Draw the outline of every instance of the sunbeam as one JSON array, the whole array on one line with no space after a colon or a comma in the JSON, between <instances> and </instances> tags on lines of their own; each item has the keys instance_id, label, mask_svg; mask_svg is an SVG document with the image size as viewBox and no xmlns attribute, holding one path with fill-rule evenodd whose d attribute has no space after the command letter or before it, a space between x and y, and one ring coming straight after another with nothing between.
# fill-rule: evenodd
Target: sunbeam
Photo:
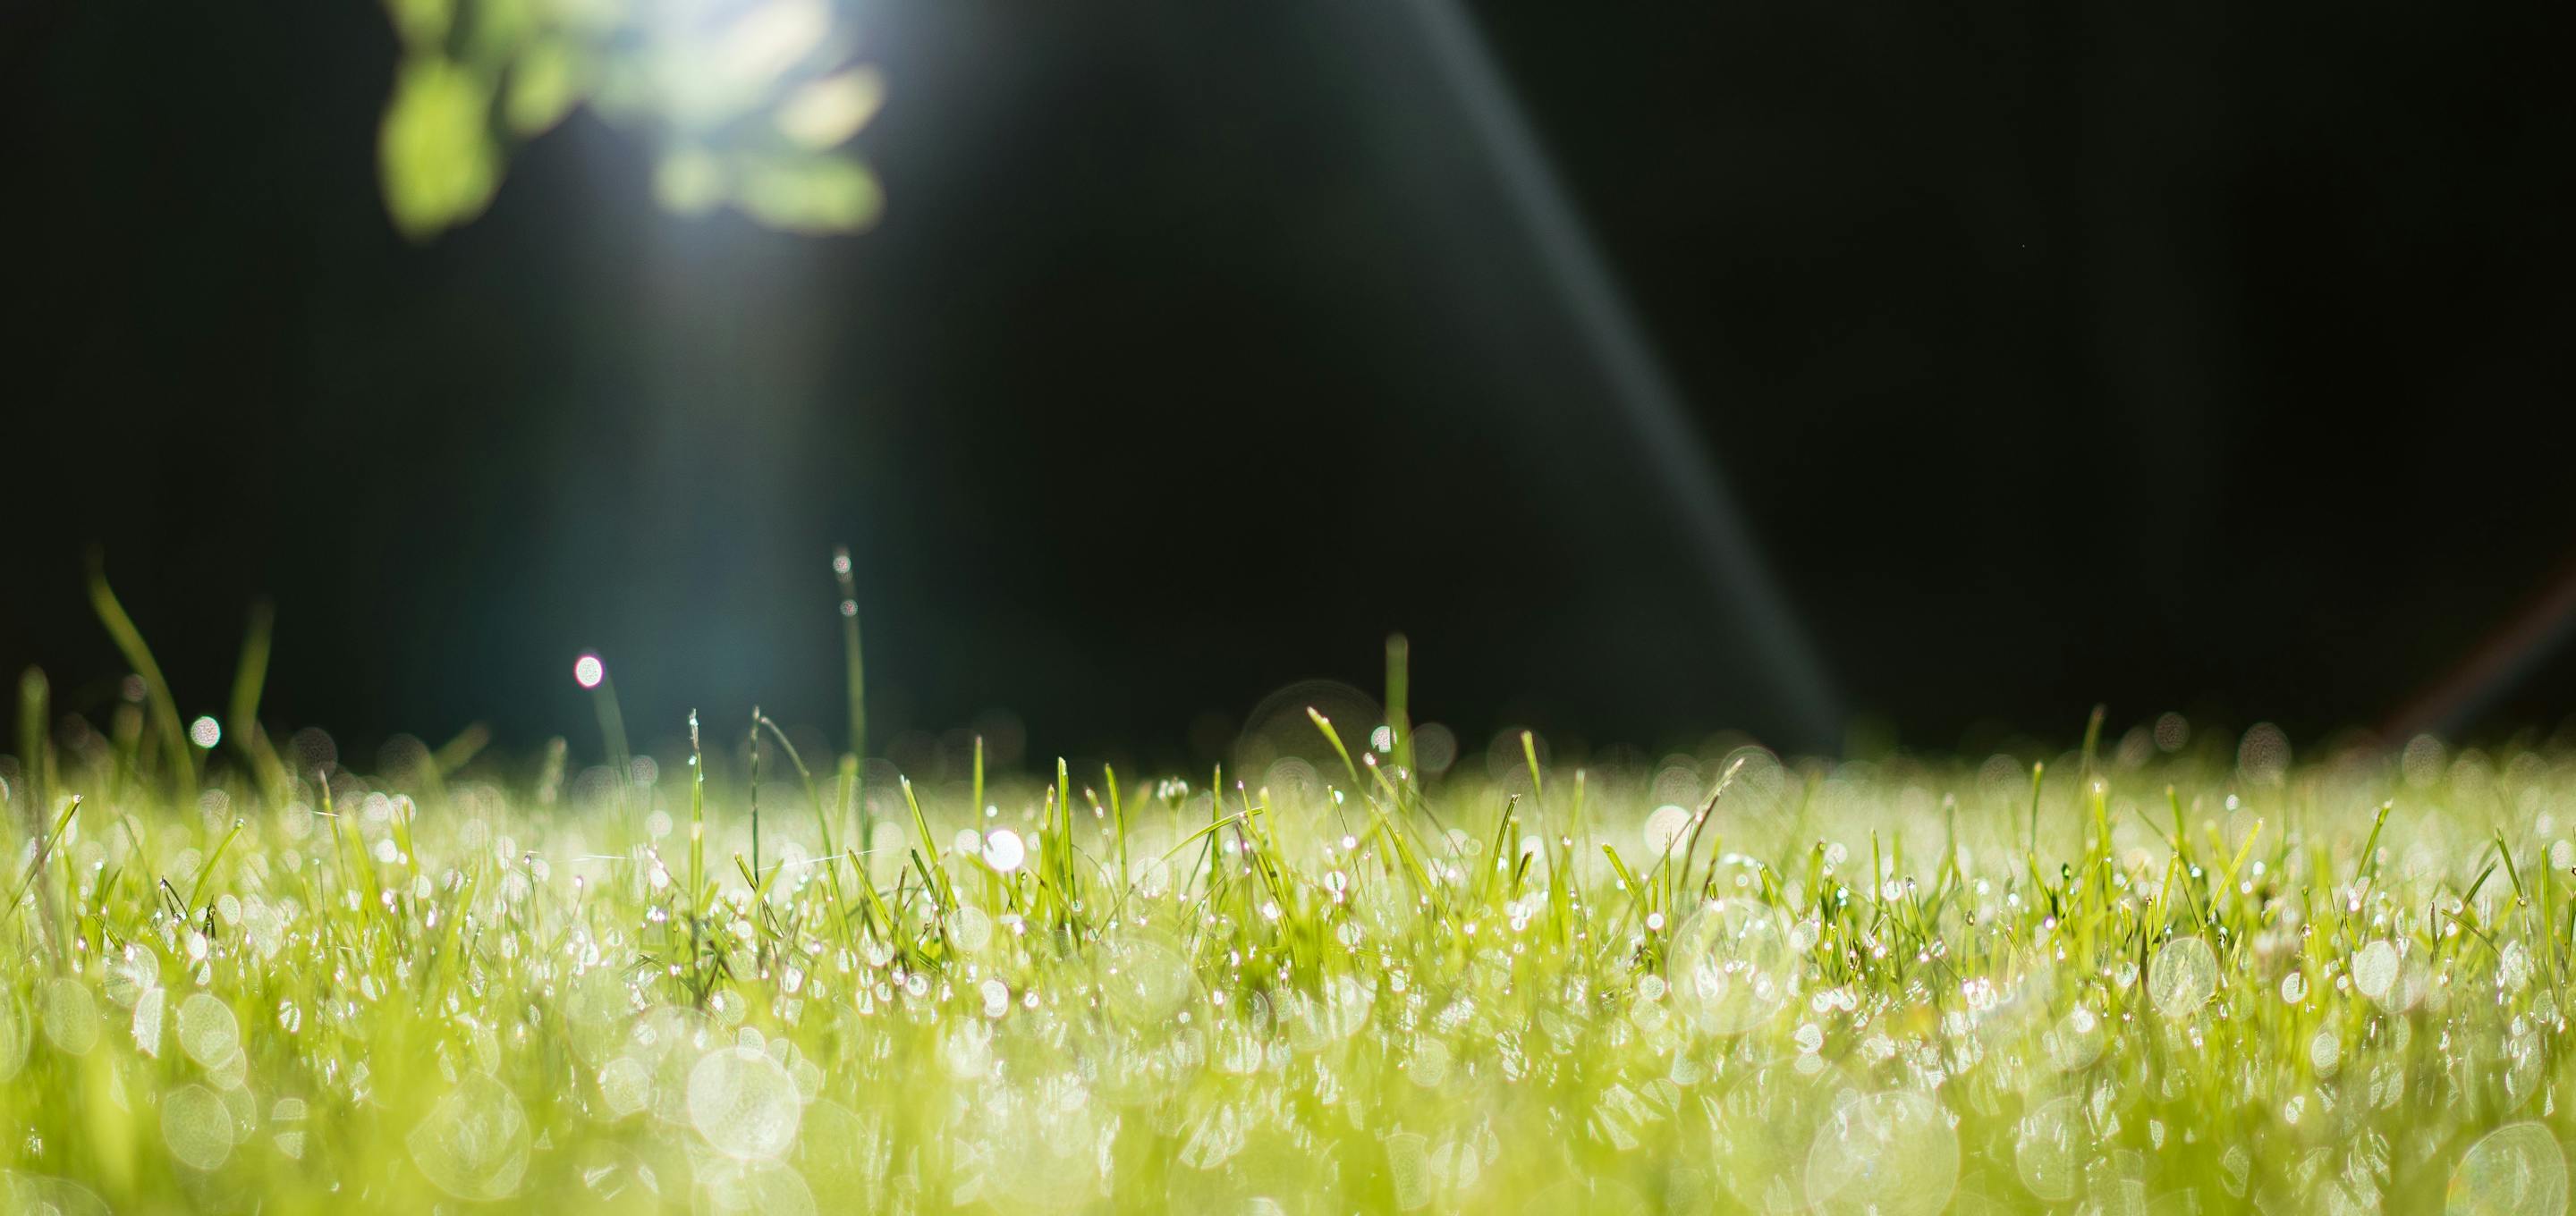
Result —
<instances>
[{"instance_id":1,"label":"sunbeam","mask_svg":"<svg viewBox=\"0 0 2576 1216\"><path fill-rule=\"evenodd\" d=\"M1828 671L1738 510L1717 462L1687 420L1680 394L1649 344L1611 271L1471 20L1453 0L1411 0L1406 4L1434 66L1488 160L1510 206L1619 406L1630 433L1686 526L1699 575L1747 620L1761 664L1808 745L1823 746L1837 739L1844 714Z\"/></svg>"}]
</instances>

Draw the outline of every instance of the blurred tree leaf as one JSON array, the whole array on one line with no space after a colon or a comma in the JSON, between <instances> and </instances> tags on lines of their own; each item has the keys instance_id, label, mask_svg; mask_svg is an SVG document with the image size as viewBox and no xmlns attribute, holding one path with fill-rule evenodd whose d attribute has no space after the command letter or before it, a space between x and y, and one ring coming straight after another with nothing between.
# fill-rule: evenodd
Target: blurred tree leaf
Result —
<instances>
[{"instance_id":1,"label":"blurred tree leaf","mask_svg":"<svg viewBox=\"0 0 2576 1216\"><path fill-rule=\"evenodd\" d=\"M871 225L882 209L882 196L874 177L859 165L829 154L794 156L772 156L749 159L740 167L731 196L739 207L758 222L784 230L812 234L852 231Z\"/></svg>"},{"instance_id":2,"label":"blurred tree leaf","mask_svg":"<svg viewBox=\"0 0 2576 1216\"><path fill-rule=\"evenodd\" d=\"M380 130L380 169L388 210L397 227L417 239L480 214L494 193L501 173L500 153L489 132L489 85L472 70L443 58L417 55L404 63Z\"/></svg>"},{"instance_id":3,"label":"blurred tree leaf","mask_svg":"<svg viewBox=\"0 0 2576 1216\"><path fill-rule=\"evenodd\" d=\"M448 35L453 19L453 0L387 0L389 11L397 32L407 46L422 49L437 49Z\"/></svg>"},{"instance_id":4,"label":"blurred tree leaf","mask_svg":"<svg viewBox=\"0 0 2576 1216\"><path fill-rule=\"evenodd\" d=\"M835 147L847 141L873 116L884 100L883 76L871 67L860 67L806 84L789 94L775 113L780 131L802 147L818 150Z\"/></svg>"},{"instance_id":5,"label":"blurred tree leaf","mask_svg":"<svg viewBox=\"0 0 2576 1216\"><path fill-rule=\"evenodd\" d=\"M842 147L875 115L886 93L880 73L848 62L855 36L837 0L664 0L635 6L615 0L386 0L393 23L408 50L381 128L380 165L388 212L405 235L421 240L478 216L488 205L515 145L543 134L585 105L606 124L659 143L653 185L658 202L675 213L698 216L729 204L759 223L799 233L853 232L874 222L884 202L874 175Z\"/></svg>"},{"instance_id":6,"label":"blurred tree leaf","mask_svg":"<svg viewBox=\"0 0 2576 1216\"><path fill-rule=\"evenodd\" d=\"M543 32L543 6L535 0L473 0L474 17L470 30L476 58L511 56Z\"/></svg>"},{"instance_id":7,"label":"blurred tree leaf","mask_svg":"<svg viewBox=\"0 0 2576 1216\"><path fill-rule=\"evenodd\" d=\"M571 41L561 38L546 38L533 43L512 68L508 92L507 115L510 130L520 138L531 138L555 126L580 99L580 61Z\"/></svg>"},{"instance_id":8,"label":"blurred tree leaf","mask_svg":"<svg viewBox=\"0 0 2576 1216\"><path fill-rule=\"evenodd\" d=\"M700 147L680 146L666 153L656 166L655 187L657 198L666 209L682 215L699 215L713 210L724 202L728 184L724 168L716 158Z\"/></svg>"}]
</instances>

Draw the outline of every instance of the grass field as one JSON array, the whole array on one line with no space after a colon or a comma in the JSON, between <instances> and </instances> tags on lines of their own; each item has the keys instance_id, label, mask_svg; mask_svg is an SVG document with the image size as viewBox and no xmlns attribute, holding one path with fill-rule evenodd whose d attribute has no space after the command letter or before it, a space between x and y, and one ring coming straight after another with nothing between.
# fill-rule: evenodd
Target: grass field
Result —
<instances>
[{"instance_id":1,"label":"grass field","mask_svg":"<svg viewBox=\"0 0 2576 1216\"><path fill-rule=\"evenodd\" d=\"M1398 686L1385 722L1314 722L1313 747L1262 769L1147 780L1095 770L988 775L973 757L915 785L845 759L795 755L772 726L691 727L702 754L567 772L563 746L518 767L416 748L369 775L297 746L182 726L155 677L101 729L27 730L7 775L12 840L0 926L0 1194L9 1211L433 1211L488 1205L560 1211L954 1212L2436 1211L2561 1213L2567 1201L2566 987L2576 929L2576 754L2413 745L2292 762L2277 731L2195 738L2171 718L2054 756L1787 763L1753 747L1577 768L1514 734L1426 779ZM28 683L27 720L48 721L41 683Z\"/></svg>"}]
</instances>

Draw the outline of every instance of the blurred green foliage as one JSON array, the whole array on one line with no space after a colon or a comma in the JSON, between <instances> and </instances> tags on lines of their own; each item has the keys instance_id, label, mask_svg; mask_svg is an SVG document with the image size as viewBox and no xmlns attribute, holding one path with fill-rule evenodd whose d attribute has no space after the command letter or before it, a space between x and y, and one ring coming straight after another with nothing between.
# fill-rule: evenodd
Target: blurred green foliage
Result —
<instances>
[{"instance_id":1,"label":"blurred green foliage","mask_svg":"<svg viewBox=\"0 0 2576 1216\"><path fill-rule=\"evenodd\" d=\"M881 105L884 81L873 68L853 62L854 30L832 0L386 0L405 51L380 130L380 172L389 216L404 234L421 240L476 217L492 201L512 152L581 108L655 146L654 189L663 205L680 214L703 214L729 205L769 227L808 233L852 232L873 223L883 203L877 181L845 146Z\"/></svg>"}]
</instances>

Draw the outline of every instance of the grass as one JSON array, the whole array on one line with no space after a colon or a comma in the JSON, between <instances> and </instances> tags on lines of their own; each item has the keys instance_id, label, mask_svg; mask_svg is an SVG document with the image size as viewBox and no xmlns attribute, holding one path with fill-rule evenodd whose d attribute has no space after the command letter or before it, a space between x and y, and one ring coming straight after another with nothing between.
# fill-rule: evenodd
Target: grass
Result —
<instances>
[{"instance_id":1,"label":"grass","mask_svg":"<svg viewBox=\"0 0 2576 1216\"><path fill-rule=\"evenodd\" d=\"M1314 721L1313 747L1254 773L1136 779L1105 771L988 774L980 746L942 780L874 780L850 755L816 766L764 717L722 732L692 721L692 755L568 774L561 743L524 770L443 748L371 775L275 746L258 730L254 663L219 752L187 739L158 682L103 725L53 732L41 678L24 685L0 923L0 1209L74 1212L436 1210L871 1212L1870 1212L2563 1211L2569 1126L2564 1005L2576 935L2576 756L2550 750L2354 752L2291 765L2274 734L2182 742L2175 721L2056 757L1784 762L1751 746L1630 766L1550 767L1526 735L1449 765L1416 751L1396 643L1384 722Z\"/></svg>"}]
</instances>

